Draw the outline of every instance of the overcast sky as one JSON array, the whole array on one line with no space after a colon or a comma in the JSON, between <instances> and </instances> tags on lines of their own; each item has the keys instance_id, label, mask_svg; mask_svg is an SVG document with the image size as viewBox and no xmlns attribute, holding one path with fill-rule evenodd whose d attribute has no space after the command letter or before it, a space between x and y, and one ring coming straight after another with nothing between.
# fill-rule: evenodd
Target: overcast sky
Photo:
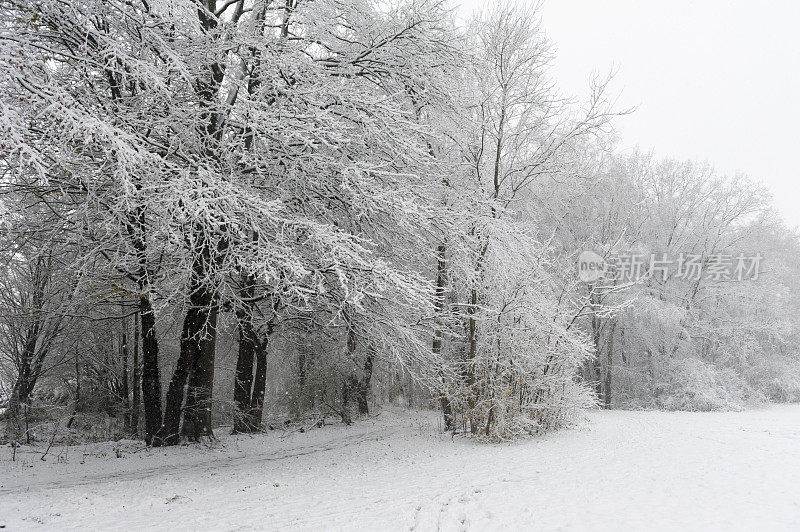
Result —
<instances>
[{"instance_id":1,"label":"overcast sky","mask_svg":"<svg viewBox=\"0 0 800 532\"><path fill-rule=\"evenodd\" d=\"M558 50L552 73L564 92L584 96L592 71L617 70L612 92L619 95L620 108L637 105L636 113L616 121L623 148L635 146L655 150L658 155L707 160L725 173L741 172L764 183L773 193L776 206L791 226L800 225L800 86L800 3L795 0L773 0L769 2L706 0L639 1L633 0L548 0L542 8L543 27ZM463 12L470 12L484 3L477 0L461 0Z\"/></svg>"}]
</instances>

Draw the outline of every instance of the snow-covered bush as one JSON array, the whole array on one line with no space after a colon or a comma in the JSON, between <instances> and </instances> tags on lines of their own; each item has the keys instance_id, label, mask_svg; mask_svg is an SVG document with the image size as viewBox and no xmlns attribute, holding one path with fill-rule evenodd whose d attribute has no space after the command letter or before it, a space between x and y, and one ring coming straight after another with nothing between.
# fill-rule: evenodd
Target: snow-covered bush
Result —
<instances>
[{"instance_id":1,"label":"snow-covered bush","mask_svg":"<svg viewBox=\"0 0 800 532\"><path fill-rule=\"evenodd\" d=\"M745 406L758 403L764 398L753 391L742 378L730 369L718 367L693 357L672 359L661 366L657 377L653 383L655 391L655 406L667 410L709 411L718 410L742 410Z\"/></svg>"},{"instance_id":2,"label":"snow-covered bush","mask_svg":"<svg viewBox=\"0 0 800 532\"><path fill-rule=\"evenodd\" d=\"M448 397L456 415L472 433L480 439L495 441L561 428L572 421L576 413L595 404L595 399L589 387L577 378L577 370L591 355L590 343L582 331L570 327L571 316L568 309L560 307L557 297L557 280L547 272L546 257L550 251L528 235L520 225L499 223L492 227L502 229L490 235L490 244L483 255L481 275L473 278L470 285L460 287L466 297L474 287L477 303L474 313L467 311L461 318L474 319L473 341L454 346L453 352L461 354L453 360L452 373L457 375L448 389Z\"/></svg>"}]
</instances>

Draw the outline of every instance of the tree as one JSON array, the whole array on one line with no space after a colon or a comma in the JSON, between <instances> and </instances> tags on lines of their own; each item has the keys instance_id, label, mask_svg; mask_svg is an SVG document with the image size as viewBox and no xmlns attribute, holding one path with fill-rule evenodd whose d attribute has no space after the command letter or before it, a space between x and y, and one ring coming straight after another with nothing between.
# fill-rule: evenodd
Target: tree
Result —
<instances>
[{"instance_id":1,"label":"tree","mask_svg":"<svg viewBox=\"0 0 800 532\"><path fill-rule=\"evenodd\" d=\"M583 391L571 384L573 366L588 355L579 332L570 330L554 298L557 281L543 267L551 250L535 240L536 230L525 220L530 187L565 174L575 167L570 157L586 138L601 134L613 115L603 97L604 85L598 85L581 115L573 114L569 102L557 96L546 74L550 47L540 31L537 11L504 4L475 22L475 91L471 103L474 127L459 142L467 166L459 182L474 199L469 209L472 214L462 228L466 235L452 235L448 241L463 240L463 253L451 253L456 284L452 287L465 331L464 358L455 357L460 367L456 381L459 397L453 399L469 421L472 432L491 439L558 426L573 407L567 404L572 399L578 404L587 399ZM551 357L538 358L541 351L549 352ZM560 382L551 386L550 378ZM560 398L553 390L564 392Z\"/></svg>"},{"instance_id":2,"label":"tree","mask_svg":"<svg viewBox=\"0 0 800 532\"><path fill-rule=\"evenodd\" d=\"M211 436L211 406L218 313L225 308L255 314L253 304L278 298L282 304L306 309L320 293L323 307L331 301L325 294L335 288L357 307L364 290L377 295L394 291L414 301L429 288L423 277L375 254L380 238L394 234L392 250L411 243L435 213L428 208L429 185L423 177L430 163L424 131L419 128L405 94L431 92L439 72L426 68L448 51L448 29L437 25L445 13L437 2L401 5L386 13L370 2L287 4L277 11L271 3L215 2L202 3L90 2L69 5L47 2L8 7L4 12L9 25L2 39L15 45L4 80L10 98L22 98L5 117L4 142L15 147L10 187L17 192L24 186L69 205L70 222L88 251L83 262L105 260L107 270L120 273L135 286L139 298L143 349L143 386L147 440L155 444L176 444L182 429L188 437ZM167 393L161 421L155 302L185 304L180 356ZM254 281L236 288L241 278ZM242 295L254 291L254 301Z\"/></svg>"}]
</instances>

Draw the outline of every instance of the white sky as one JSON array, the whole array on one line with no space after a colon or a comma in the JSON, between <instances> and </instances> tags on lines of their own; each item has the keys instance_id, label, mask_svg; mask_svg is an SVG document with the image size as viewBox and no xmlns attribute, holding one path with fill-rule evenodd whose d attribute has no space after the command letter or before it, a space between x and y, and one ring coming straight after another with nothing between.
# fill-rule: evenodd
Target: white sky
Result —
<instances>
[{"instance_id":1,"label":"white sky","mask_svg":"<svg viewBox=\"0 0 800 532\"><path fill-rule=\"evenodd\" d=\"M611 92L619 95L619 108L638 106L634 114L619 119L616 123L623 149L637 145L661 156L707 160L724 173L741 172L764 183L773 193L775 204L789 225L800 226L800 13L798 0L772 0L768 2L720 0L546 0L542 9L543 27L558 50L552 72L563 92L585 97L592 71L604 73L613 68L617 73ZM485 3L478 0L454 0L468 13Z\"/></svg>"}]
</instances>

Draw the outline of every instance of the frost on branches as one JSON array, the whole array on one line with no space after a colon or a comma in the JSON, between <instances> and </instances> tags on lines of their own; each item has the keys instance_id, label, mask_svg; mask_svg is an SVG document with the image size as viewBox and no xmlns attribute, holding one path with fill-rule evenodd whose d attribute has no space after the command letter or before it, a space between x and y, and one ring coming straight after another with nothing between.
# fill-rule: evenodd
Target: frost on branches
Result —
<instances>
[{"instance_id":1,"label":"frost on branches","mask_svg":"<svg viewBox=\"0 0 800 532\"><path fill-rule=\"evenodd\" d=\"M10 440L22 441L33 418L103 416L123 419L121 430L156 446L214 437L215 428L231 425L234 432L257 432L277 418L317 423L332 415L348 425L375 405L391 403L441 408L443 427L492 442L563 427L580 410L594 405L675 408L735 408L746 402L800 398L800 378L789 370L798 355L795 319L780 306L798 306L790 288L799 255L790 233L771 216L764 193L718 176L706 166L615 154L611 123L617 114L606 97L608 78L595 79L586 102L561 96L547 71L554 52L542 32L537 11L509 4L484 11L464 28L455 23L447 4L437 0L357 1L314 0L14 0L0 3L0 368L0 399ZM777 266L753 284L644 280L628 283L581 283L573 262L582 250L716 254L764 244ZM757 305L762 292L774 297Z\"/></svg>"}]
</instances>

